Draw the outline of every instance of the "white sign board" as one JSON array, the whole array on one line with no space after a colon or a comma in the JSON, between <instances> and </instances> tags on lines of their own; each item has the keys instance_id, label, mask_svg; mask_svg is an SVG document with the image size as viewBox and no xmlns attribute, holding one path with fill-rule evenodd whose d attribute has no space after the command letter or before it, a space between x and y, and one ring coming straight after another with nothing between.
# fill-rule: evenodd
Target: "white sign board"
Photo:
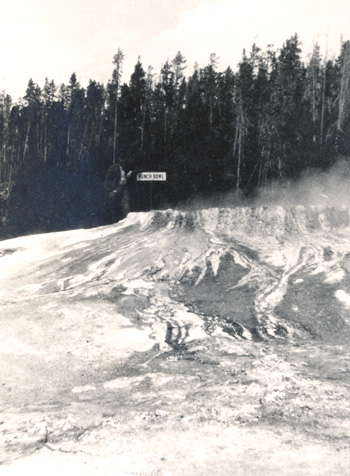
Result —
<instances>
[{"instance_id":1,"label":"white sign board","mask_svg":"<svg viewBox=\"0 0 350 476\"><path fill-rule=\"evenodd\" d=\"M137 174L137 181L166 181L166 172L143 172Z\"/></svg>"}]
</instances>

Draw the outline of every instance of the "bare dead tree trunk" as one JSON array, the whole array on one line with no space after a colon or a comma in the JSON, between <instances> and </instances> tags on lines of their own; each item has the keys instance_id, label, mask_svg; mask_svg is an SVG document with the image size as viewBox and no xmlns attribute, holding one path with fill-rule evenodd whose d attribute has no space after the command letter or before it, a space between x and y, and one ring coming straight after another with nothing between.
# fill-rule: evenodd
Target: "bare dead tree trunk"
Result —
<instances>
[{"instance_id":1,"label":"bare dead tree trunk","mask_svg":"<svg viewBox=\"0 0 350 476\"><path fill-rule=\"evenodd\" d=\"M80 148L78 156L78 163L81 159L82 153L83 152L84 144L87 132L88 125L89 121L89 119L87 119L86 124L84 130L83 136Z\"/></svg>"},{"instance_id":2,"label":"bare dead tree trunk","mask_svg":"<svg viewBox=\"0 0 350 476\"><path fill-rule=\"evenodd\" d=\"M323 142L324 128L325 106L325 99L326 79L326 59L325 61L323 73L322 89L321 104L321 111L320 130L320 144L322 147Z\"/></svg>"},{"instance_id":3,"label":"bare dead tree trunk","mask_svg":"<svg viewBox=\"0 0 350 476\"><path fill-rule=\"evenodd\" d=\"M314 63L312 66L312 113L313 123L315 124L317 120L316 98L318 69L314 59ZM313 136L313 142L316 143L316 133L314 133Z\"/></svg>"},{"instance_id":4,"label":"bare dead tree trunk","mask_svg":"<svg viewBox=\"0 0 350 476\"><path fill-rule=\"evenodd\" d=\"M118 105L117 107L118 101L118 94L116 94L115 108L114 125L114 131L113 150L113 164L117 163L116 162L117 154L117 134L118 116L117 118L118 110Z\"/></svg>"},{"instance_id":5,"label":"bare dead tree trunk","mask_svg":"<svg viewBox=\"0 0 350 476\"><path fill-rule=\"evenodd\" d=\"M121 49L119 48L117 53L118 54L114 55L113 63L116 67L113 72L113 80L115 88L115 103L114 126L113 150L113 164L115 164L117 159L117 142L118 136L117 138L118 116L118 101L119 89L120 79L122 72L122 67L124 56Z\"/></svg>"},{"instance_id":6,"label":"bare dead tree trunk","mask_svg":"<svg viewBox=\"0 0 350 476\"><path fill-rule=\"evenodd\" d=\"M12 164L10 165L9 176L7 190L6 195L6 199L8 199L10 194L12 183Z\"/></svg>"},{"instance_id":7,"label":"bare dead tree trunk","mask_svg":"<svg viewBox=\"0 0 350 476\"><path fill-rule=\"evenodd\" d=\"M25 161L25 157L28 149L29 136L30 128L30 122L28 125L25 141L23 152L23 159L22 157L23 162Z\"/></svg>"},{"instance_id":8,"label":"bare dead tree trunk","mask_svg":"<svg viewBox=\"0 0 350 476\"><path fill-rule=\"evenodd\" d=\"M241 178L240 174L241 172L242 151L242 141L243 137L242 130L242 125L241 123L239 128L238 143L238 160L237 164L236 181L236 192L238 196L239 194Z\"/></svg>"},{"instance_id":9,"label":"bare dead tree trunk","mask_svg":"<svg viewBox=\"0 0 350 476\"><path fill-rule=\"evenodd\" d=\"M67 136L66 153L66 157L68 160L69 156L70 140L70 132L71 128L69 123L68 128Z\"/></svg>"},{"instance_id":10,"label":"bare dead tree trunk","mask_svg":"<svg viewBox=\"0 0 350 476\"><path fill-rule=\"evenodd\" d=\"M167 106L165 106L164 117L164 143L168 142L167 141L167 122L168 114L168 110Z\"/></svg>"},{"instance_id":11,"label":"bare dead tree trunk","mask_svg":"<svg viewBox=\"0 0 350 476\"><path fill-rule=\"evenodd\" d=\"M243 139L245 132L245 120L244 115L242 98L240 98L239 103L239 110L237 118L238 119L236 133L234 149L234 154L238 143L238 156L236 172L236 191L237 197L240 193L241 177L241 169L243 150Z\"/></svg>"},{"instance_id":12,"label":"bare dead tree trunk","mask_svg":"<svg viewBox=\"0 0 350 476\"><path fill-rule=\"evenodd\" d=\"M236 152L237 147L238 135L238 123L236 126L235 137L233 147L233 155L232 153L233 160L234 160Z\"/></svg>"},{"instance_id":13,"label":"bare dead tree trunk","mask_svg":"<svg viewBox=\"0 0 350 476\"><path fill-rule=\"evenodd\" d=\"M341 131L345 117L345 113L347 104L349 99L349 91L348 91L350 84L350 44L348 41L345 46L343 65L342 69L340 89L339 100L339 107L337 127L338 131Z\"/></svg>"}]
</instances>

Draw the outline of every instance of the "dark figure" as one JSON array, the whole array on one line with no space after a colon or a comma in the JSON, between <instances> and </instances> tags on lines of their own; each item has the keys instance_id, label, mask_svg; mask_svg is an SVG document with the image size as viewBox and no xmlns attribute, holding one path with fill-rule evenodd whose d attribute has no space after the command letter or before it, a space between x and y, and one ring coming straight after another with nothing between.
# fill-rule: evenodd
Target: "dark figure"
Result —
<instances>
[{"instance_id":1,"label":"dark figure","mask_svg":"<svg viewBox=\"0 0 350 476\"><path fill-rule=\"evenodd\" d=\"M129 193L126 179L124 171L119 164L112 164L108 170L104 184L107 215L107 223L115 223L125 218L129 211Z\"/></svg>"}]
</instances>

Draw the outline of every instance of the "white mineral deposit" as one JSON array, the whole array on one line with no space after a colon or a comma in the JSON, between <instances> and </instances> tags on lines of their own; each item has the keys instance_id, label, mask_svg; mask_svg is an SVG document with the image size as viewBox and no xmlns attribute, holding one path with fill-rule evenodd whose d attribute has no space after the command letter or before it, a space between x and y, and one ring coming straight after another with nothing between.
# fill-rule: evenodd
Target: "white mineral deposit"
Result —
<instances>
[{"instance_id":1,"label":"white mineral deposit","mask_svg":"<svg viewBox=\"0 0 350 476\"><path fill-rule=\"evenodd\" d=\"M0 475L155 476L349 476L350 368L350 214L347 206L326 206L264 207L209 208L190 211L171 210L134 213L118 224L97 228L23 237L0 242L0 403Z\"/></svg>"}]
</instances>

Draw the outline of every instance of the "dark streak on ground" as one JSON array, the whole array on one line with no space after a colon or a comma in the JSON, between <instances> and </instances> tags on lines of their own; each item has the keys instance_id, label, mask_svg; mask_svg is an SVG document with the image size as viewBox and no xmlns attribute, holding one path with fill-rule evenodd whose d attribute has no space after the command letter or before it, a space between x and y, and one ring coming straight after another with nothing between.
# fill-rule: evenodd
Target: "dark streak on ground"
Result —
<instances>
[{"instance_id":1,"label":"dark streak on ground","mask_svg":"<svg viewBox=\"0 0 350 476\"><path fill-rule=\"evenodd\" d=\"M350 289L350 276L346 277L341 283L326 283L324 273L312 275L306 270L303 269L290 277L286 294L275 310L276 314L288 323L293 325L295 328L304 330L310 338L320 340L331 343L339 342L340 335L342 343L346 344L350 342L350 330L346 320L349 314L349 312L339 301L335 296L337 289ZM294 282L300 279L300 283Z\"/></svg>"}]
</instances>

